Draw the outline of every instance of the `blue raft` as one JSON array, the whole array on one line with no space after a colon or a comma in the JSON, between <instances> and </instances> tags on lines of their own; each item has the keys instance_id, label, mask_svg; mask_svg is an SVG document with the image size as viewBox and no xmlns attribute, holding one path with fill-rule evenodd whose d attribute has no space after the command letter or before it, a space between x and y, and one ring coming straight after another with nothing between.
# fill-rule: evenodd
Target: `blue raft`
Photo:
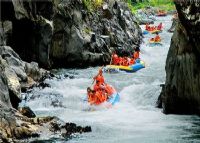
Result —
<instances>
[{"instance_id":1,"label":"blue raft","mask_svg":"<svg viewBox=\"0 0 200 143\"><path fill-rule=\"evenodd\" d=\"M119 93L114 93L114 95L113 93L107 101L109 103L113 105L120 101L120 97Z\"/></svg>"},{"instance_id":2,"label":"blue raft","mask_svg":"<svg viewBox=\"0 0 200 143\"><path fill-rule=\"evenodd\" d=\"M107 98L107 102L111 104L111 105L115 105L116 103L120 101L120 97L119 93L115 92L117 93L113 93L109 98L108 100ZM88 101L87 95L84 99L85 102L89 102Z\"/></svg>"}]
</instances>

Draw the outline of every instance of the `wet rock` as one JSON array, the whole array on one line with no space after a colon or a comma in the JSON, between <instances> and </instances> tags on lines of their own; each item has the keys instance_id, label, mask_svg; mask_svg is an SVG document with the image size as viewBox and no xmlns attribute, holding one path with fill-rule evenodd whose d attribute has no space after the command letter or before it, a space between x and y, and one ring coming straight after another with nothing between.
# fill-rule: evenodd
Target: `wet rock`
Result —
<instances>
[{"instance_id":1,"label":"wet rock","mask_svg":"<svg viewBox=\"0 0 200 143\"><path fill-rule=\"evenodd\" d=\"M173 18L172 21L173 21L171 26L168 30L168 32L169 32L173 33L175 30L176 26L178 22L178 18Z\"/></svg>"},{"instance_id":2,"label":"wet rock","mask_svg":"<svg viewBox=\"0 0 200 143\"><path fill-rule=\"evenodd\" d=\"M1 29L0 34L0 46L4 46L8 44L12 38L12 22L10 21L0 21L0 31Z\"/></svg>"},{"instance_id":3,"label":"wet rock","mask_svg":"<svg viewBox=\"0 0 200 143\"><path fill-rule=\"evenodd\" d=\"M21 102L22 99L21 94L21 86L19 82L18 78L14 71L8 68L6 68L5 71L6 81L7 79L9 89L9 93L11 102L13 107L16 108L18 107L18 103Z\"/></svg>"},{"instance_id":4,"label":"wet rock","mask_svg":"<svg viewBox=\"0 0 200 143\"><path fill-rule=\"evenodd\" d=\"M3 142L10 142L9 137L12 137L12 129L16 127L16 121L13 112L12 106L10 100L8 89L6 77L4 71L4 67L0 64L0 96L0 128L0 137Z\"/></svg>"},{"instance_id":5,"label":"wet rock","mask_svg":"<svg viewBox=\"0 0 200 143\"><path fill-rule=\"evenodd\" d=\"M200 114L200 72L200 30L200 23L199 18L200 16L198 12L200 7L197 1L193 1L183 2L177 0L175 2L178 14L180 20L177 25L172 38L171 43L166 62L166 80L165 85L162 90L160 97L164 113L168 114L172 113L181 114Z\"/></svg>"},{"instance_id":6,"label":"wet rock","mask_svg":"<svg viewBox=\"0 0 200 143\"><path fill-rule=\"evenodd\" d=\"M29 118L33 118L37 116L35 114L29 107L25 106L27 107L19 107L18 110L21 114Z\"/></svg>"},{"instance_id":7,"label":"wet rock","mask_svg":"<svg viewBox=\"0 0 200 143\"><path fill-rule=\"evenodd\" d=\"M40 83L39 83L38 87L41 87L43 89L47 87L51 87L50 84L42 82Z\"/></svg>"},{"instance_id":8,"label":"wet rock","mask_svg":"<svg viewBox=\"0 0 200 143\"><path fill-rule=\"evenodd\" d=\"M39 68L38 64L34 62L30 62L32 63L25 63L25 70L28 76L32 78L34 81L38 81L47 74L48 74L48 71L45 70L41 68Z\"/></svg>"},{"instance_id":9,"label":"wet rock","mask_svg":"<svg viewBox=\"0 0 200 143\"><path fill-rule=\"evenodd\" d=\"M90 126L83 127L79 126L78 126L74 123L67 123L63 126L61 126L61 128L65 128L66 132L62 134L64 137L70 137L68 136L74 133L90 132L92 131L92 130Z\"/></svg>"},{"instance_id":10,"label":"wet rock","mask_svg":"<svg viewBox=\"0 0 200 143\"><path fill-rule=\"evenodd\" d=\"M28 88L32 86L44 76L48 73L46 70L42 69L39 68L37 63L33 62L31 63L27 63L21 60L21 59L18 54L14 52L12 48L8 46L1 46L0 49L0 64L4 67L5 71L5 74L7 82L9 89L10 99L13 107L17 109L18 107L19 101L20 103L22 99L21 94L21 88L24 91Z\"/></svg>"}]
</instances>

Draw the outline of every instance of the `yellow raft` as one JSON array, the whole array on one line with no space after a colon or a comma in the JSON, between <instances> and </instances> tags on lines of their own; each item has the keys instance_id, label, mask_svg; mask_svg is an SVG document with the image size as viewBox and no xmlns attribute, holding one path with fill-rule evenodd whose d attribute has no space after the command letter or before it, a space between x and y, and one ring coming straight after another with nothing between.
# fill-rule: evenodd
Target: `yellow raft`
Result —
<instances>
[{"instance_id":1,"label":"yellow raft","mask_svg":"<svg viewBox=\"0 0 200 143\"><path fill-rule=\"evenodd\" d=\"M118 72L119 70L129 72L135 72L143 68L145 68L145 62L141 60L137 59L135 64L128 66L114 65L108 65L104 68L104 72Z\"/></svg>"}]
</instances>

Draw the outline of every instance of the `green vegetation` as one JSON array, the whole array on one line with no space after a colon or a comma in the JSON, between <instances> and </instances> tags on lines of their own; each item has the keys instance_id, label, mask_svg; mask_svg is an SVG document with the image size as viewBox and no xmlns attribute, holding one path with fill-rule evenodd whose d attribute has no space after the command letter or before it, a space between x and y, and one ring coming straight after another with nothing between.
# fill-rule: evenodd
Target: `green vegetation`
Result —
<instances>
[{"instance_id":1,"label":"green vegetation","mask_svg":"<svg viewBox=\"0 0 200 143\"><path fill-rule=\"evenodd\" d=\"M149 2L137 2L136 4L132 3L132 0L127 0L128 5L132 12L135 13L136 11L136 10L145 8L146 6L150 6L157 7L161 10L169 11L170 10L174 10L175 8L173 1L174 0L149 0Z\"/></svg>"},{"instance_id":2,"label":"green vegetation","mask_svg":"<svg viewBox=\"0 0 200 143\"><path fill-rule=\"evenodd\" d=\"M83 29L85 33L89 34L89 33L93 31L89 28L87 27Z\"/></svg>"},{"instance_id":3,"label":"green vegetation","mask_svg":"<svg viewBox=\"0 0 200 143\"><path fill-rule=\"evenodd\" d=\"M101 5L102 7L103 1L104 0L83 0L84 5L90 12L96 10L94 9L98 9Z\"/></svg>"}]
</instances>

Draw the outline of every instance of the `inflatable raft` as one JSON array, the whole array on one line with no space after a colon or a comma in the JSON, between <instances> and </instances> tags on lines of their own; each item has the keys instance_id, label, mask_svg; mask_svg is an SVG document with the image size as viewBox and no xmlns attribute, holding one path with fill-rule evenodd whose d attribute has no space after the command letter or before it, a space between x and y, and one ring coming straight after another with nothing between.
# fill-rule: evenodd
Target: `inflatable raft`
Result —
<instances>
[{"instance_id":1,"label":"inflatable raft","mask_svg":"<svg viewBox=\"0 0 200 143\"><path fill-rule=\"evenodd\" d=\"M161 17L162 16L166 16L168 14L166 12L160 13L159 13L155 15Z\"/></svg>"},{"instance_id":2,"label":"inflatable raft","mask_svg":"<svg viewBox=\"0 0 200 143\"><path fill-rule=\"evenodd\" d=\"M144 30L143 33L145 35L149 33L153 34L160 33L163 31L161 30L156 30L150 31Z\"/></svg>"},{"instance_id":3,"label":"inflatable raft","mask_svg":"<svg viewBox=\"0 0 200 143\"><path fill-rule=\"evenodd\" d=\"M119 93L113 93L107 101L109 103L113 105L120 101L120 97Z\"/></svg>"},{"instance_id":4,"label":"inflatable raft","mask_svg":"<svg viewBox=\"0 0 200 143\"><path fill-rule=\"evenodd\" d=\"M145 68L145 64L144 61L137 59L135 64L128 66L113 65L108 65L105 67L104 67L103 71L106 72L112 72L110 73L115 72L119 72L121 70L122 71L131 72L135 72L143 68Z\"/></svg>"},{"instance_id":5,"label":"inflatable raft","mask_svg":"<svg viewBox=\"0 0 200 143\"><path fill-rule=\"evenodd\" d=\"M110 96L109 97L106 102L109 103L111 104L109 105L114 105L118 102L120 101L120 96L118 92L117 92L115 93L114 93ZM86 96L84 100L86 102L88 102L88 97Z\"/></svg>"},{"instance_id":6,"label":"inflatable raft","mask_svg":"<svg viewBox=\"0 0 200 143\"><path fill-rule=\"evenodd\" d=\"M161 41L156 41L158 42L152 41L150 39L149 44L151 46L162 45Z\"/></svg>"},{"instance_id":7,"label":"inflatable raft","mask_svg":"<svg viewBox=\"0 0 200 143\"><path fill-rule=\"evenodd\" d=\"M159 41L149 40L149 45L153 45L151 46L158 45L162 45L161 40Z\"/></svg>"}]
</instances>

